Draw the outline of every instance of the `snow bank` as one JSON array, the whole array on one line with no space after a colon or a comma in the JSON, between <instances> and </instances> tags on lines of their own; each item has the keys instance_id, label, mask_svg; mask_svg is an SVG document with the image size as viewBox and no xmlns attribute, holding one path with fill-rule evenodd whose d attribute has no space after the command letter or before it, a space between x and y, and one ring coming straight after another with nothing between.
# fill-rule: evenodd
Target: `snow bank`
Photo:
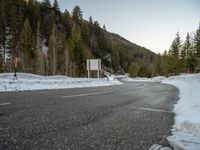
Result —
<instances>
[{"instance_id":1,"label":"snow bank","mask_svg":"<svg viewBox=\"0 0 200 150\"><path fill-rule=\"evenodd\" d=\"M175 124L173 127L172 133L173 135L168 138L168 139L172 146L173 146L178 149L195 150L200 150L200 74L195 74L197 75L184 75L171 77L164 80L163 83L171 84L177 87L180 91L180 99L177 104L176 104L174 109L175 115Z\"/></svg>"},{"instance_id":2,"label":"snow bank","mask_svg":"<svg viewBox=\"0 0 200 150\"><path fill-rule=\"evenodd\" d=\"M137 82L148 82L149 80L149 78L145 78L137 77L135 78L127 77L123 79L124 81Z\"/></svg>"},{"instance_id":3,"label":"snow bank","mask_svg":"<svg viewBox=\"0 0 200 150\"><path fill-rule=\"evenodd\" d=\"M163 147L162 145L155 144L153 145L148 149L151 150L172 150L172 149L167 147Z\"/></svg>"},{"instance_id":4,"label":"snow bank","mask_svg":"<svg viewBox=\"0 0 200 150\"><path fill-rule=\"evenodd\" d=\"M153 77L150 79L152 83L153 82L161 82L167 78L164 76L156 76L158 77Z\"/></svg>"},{"instance_id":5,"label":"snow bank","mask_svg":"<svg viewBox=\"0 0 200 150\"><path fill-rule=\"evenodd\" d=\"M75 88L88 87L106 86L122 84L121 83L121 82L112 78L95 79L81 78L72 78L64 76L43 76L25 73L17 73L17 78L14 78L13 75L15 73L2 73L4 74L0 74L0 90L1 92L10 91L17 91L34 90L53 89Z\"/></svg>"},{"instance_id":6,"label":"snow bank","mask_svg":"<svg viewBox=\"0 0 200 150\"><path fill-rule=\"evenodd\" d=\"M123 78L124 81L137 82L159 82L163 81L166 77L162 76L156 76L158 77L146 78L139 77L133 78L127 77Z\"/></svg>"}]
</instances>

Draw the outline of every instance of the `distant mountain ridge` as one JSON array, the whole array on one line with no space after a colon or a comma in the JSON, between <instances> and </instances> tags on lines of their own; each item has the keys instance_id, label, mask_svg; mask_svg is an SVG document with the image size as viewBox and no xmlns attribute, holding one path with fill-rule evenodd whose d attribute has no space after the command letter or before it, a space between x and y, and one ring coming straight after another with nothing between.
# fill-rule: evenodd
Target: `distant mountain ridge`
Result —
<instances>
[{"instance_id":1,"label":"distant mountain ridge","mask_svg":"<svg viewBox=\"0 0 200 150\"><path fill-rule=\"evenodd\" d=\"M128 44L140 47L141 48L147 49L146 50L151 52L155 54L156 54L156 53L147 48L140 45L136 43L134 43L128 40L120 35L116 33L112 33L108 31L107 31L110 35L112 39L117 41L120 42L121 42L128 45Z\"/></svg>"}]
</instances>

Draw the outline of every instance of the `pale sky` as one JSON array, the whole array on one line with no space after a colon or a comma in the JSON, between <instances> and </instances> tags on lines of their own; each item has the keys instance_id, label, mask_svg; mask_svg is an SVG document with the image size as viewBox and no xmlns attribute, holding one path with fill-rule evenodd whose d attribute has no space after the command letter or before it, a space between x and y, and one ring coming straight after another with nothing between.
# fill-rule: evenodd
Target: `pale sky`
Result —
<instances>
[{"instance_id":1,"label":"pale sky","mask_svg":"<svg viewBox=\"0 0 200 150\"><path fill-rule=\"evenodd\" d=\"M200 0L58 0L61 10L63 11L66 9L71 13L74 6L79 5L83 13L83 18L87 20L91 14L93 20L97 20L102 27L104 23L108 31L116 33L122 36L132 42L145 47L157 53L160 52L161 54L164 50L168 50L175 36L176 32L180 32L183 41L187 33L195 31L198 27L200 22ZM55 0L51 0L52 3Z\"/></svg>"}]
</instances>

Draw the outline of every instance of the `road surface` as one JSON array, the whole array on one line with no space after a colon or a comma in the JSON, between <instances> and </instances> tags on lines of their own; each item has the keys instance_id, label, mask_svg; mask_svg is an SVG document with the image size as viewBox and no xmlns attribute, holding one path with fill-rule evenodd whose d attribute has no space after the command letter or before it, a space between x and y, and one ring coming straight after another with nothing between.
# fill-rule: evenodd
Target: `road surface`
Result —
<instances>
[{"instance_id":1,"label":"road surface","mask_svg":"<svg viewBox=\"0 0 200 150\"><path fill-rule=\"evenodd\" d=\"M122 85L106 87L52 90L17 92L0 93L0 149L5 150L89 150L147 150L154 144L168 145L165 138L170 134L170 130L173 124L174 113L172 113L173 105L178 101L178 91L174 86L157 83L133 82L129 82Z\"/></svg>"}]
</instances>

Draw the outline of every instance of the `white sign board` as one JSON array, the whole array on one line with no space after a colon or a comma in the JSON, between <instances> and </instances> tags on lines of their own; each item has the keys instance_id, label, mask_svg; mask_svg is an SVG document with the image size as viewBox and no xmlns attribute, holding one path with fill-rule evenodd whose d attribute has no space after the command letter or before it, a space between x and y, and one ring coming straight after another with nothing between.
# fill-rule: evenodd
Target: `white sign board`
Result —
<instances>
[{"instance_id":1,"label":"white sign board","mask_svg":"<svg viewBox=\"0 0 200 150\"><path fill-rule=\"evenodd\" d=\"M88 59L87 62L87 70L101 70L101 59Z\"/></svg>"}]
</instances>

